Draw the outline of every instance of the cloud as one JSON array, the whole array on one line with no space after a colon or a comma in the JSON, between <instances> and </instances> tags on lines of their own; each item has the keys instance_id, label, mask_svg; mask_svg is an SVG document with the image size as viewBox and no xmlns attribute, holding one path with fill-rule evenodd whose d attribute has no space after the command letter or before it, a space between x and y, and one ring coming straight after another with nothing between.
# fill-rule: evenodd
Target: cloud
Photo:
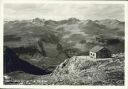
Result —
<instances>
[{"instance_id":1,"label":"cloud","mask_svg":"<svg viewBox=\"0 0 128 89\"><path fill-rule=\"evenodd\" d=\"M5 4L4 7L4 15L5 19L30 19L38 17L40 18L49 19L59 20L63 19L67 19L71 17L75 17L81 19L93 19L91 20L98 19L113 19L124 20L124 6L121 4L93 4L77 3L44 3L40 4Z\"/></svg>"}]
</instances>

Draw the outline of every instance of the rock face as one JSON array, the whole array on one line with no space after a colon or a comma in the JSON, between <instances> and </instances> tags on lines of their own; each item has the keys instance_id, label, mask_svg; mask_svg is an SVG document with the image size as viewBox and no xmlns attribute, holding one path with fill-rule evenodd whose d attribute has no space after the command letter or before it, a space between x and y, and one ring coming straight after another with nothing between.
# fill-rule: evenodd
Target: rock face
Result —
<instances>
[{"instance_id":1,"label":"rock face","mask_svg":"<svg viewBox=\"0 0 128 89\"><path fill-rule=\"evenodd\" d=\"M73 58L67 59L56 68L52 75L53 81L52 83L54 84L65 85L123 85L124 83L124 58L118 58L120 59L115 58L103 59L97 59L99 60L88 58L90 57L84 57L74 56Z\"/></svg>"}]
</instances>

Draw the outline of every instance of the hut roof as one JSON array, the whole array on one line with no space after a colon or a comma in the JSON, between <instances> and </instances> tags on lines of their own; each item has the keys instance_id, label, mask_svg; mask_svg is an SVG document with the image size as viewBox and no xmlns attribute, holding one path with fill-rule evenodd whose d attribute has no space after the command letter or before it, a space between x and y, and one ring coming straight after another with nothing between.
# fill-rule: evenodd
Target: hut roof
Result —
<instances>
[{"instance_id":1,"label":"hut roof","mask_svg":"<svg viewBox=\"0 0 128 89\"><path fill-rule=\"evenodd\" d=\"M89 51L93 52L97 52L106 47L100 46L95 46Z\"/></svg>"}]
</instances>

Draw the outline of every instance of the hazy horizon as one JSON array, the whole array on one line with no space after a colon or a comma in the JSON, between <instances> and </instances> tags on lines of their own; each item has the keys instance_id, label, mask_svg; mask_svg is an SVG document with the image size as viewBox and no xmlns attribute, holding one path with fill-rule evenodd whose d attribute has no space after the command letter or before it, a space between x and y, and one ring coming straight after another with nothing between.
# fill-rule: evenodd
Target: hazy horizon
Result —
<instances>
[{"instance_id":1,"label":"hazy horizon","mask_svg":"<svg viewBox=\"0 0 128 89\"><path fill-rule=\"evenodd\" d=\"M33 4L13 4L9 3L4 5L4 19L7 20L28 20L36 18L39 18L49 20L54 20L59 21L57 20L62 20L70 18L76 18L82 20L90 19L93 20L112 19L116 19L122 21L124 21L124 5L120 4L92 4L74 3L70 4L72 3L51 3Z\"/></svg>"},{"instance_id":2,"label":"hazy horizon","mask_svg":"<svg viewBox=\"0 0 128 89\"><path fill-rule=\"evenodd\" d=\"M10 20L8 19L4 19L4 21L23 21L27 20L25 21L32 20L37 18L39 17L34 17L36 18L26 19L14 19ZM39 19L44 20L48 21L47 20L59 21L71 19L69 18L60 20L48 19L43 18L39 18ZM113 19L99 19L99 21L102 20L116 20L124 22L123 20ZM97 20L87 19L79 19L79 20L83 21L90 20L95 21ZM77 17L76 19L78 19Z\"/></svg>"}]
</instances>

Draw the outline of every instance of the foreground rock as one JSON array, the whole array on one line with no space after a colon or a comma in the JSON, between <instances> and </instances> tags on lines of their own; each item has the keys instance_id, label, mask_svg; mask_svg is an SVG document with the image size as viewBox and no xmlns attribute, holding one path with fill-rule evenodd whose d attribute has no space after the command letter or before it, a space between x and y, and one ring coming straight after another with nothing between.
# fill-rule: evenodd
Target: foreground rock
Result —
<instances>
[{"instance_id":1,"label":"foreground rock","mask_svg":"<svg viewBox=\"0 0 128 89\"><path fill-rule=\"evenodd\" d=\"M75 56L71 58L66 60L57 67L51 76L51 80L50 80L47 82L51 84L64 85L123 85L124 83L124 59L123 57L117 58L99 59L91 59L88 57L81 57Z\"/></svg>"}]
</instances>

